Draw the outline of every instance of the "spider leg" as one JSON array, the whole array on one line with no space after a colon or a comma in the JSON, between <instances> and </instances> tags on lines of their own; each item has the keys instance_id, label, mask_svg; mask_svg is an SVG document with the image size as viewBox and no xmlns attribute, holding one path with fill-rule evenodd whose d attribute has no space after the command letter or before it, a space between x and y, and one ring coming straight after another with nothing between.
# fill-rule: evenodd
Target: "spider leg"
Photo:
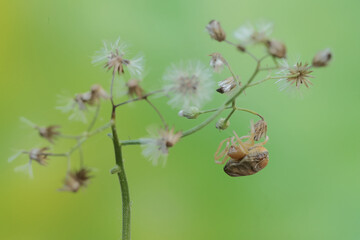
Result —
<instances>
[{"instance_id":1,"label":"spider leg","mask_svg":"<svg viewBox=\"0 0 360 240\"><path fill-rule=\"evenodd\" d=\"M269 139L269 138L270 137L266 136L265 140L262 142L256 144L253 146L262 146L266 144Z\"/></svg>"},{"instance_id":2,"label":"spider leg","mask_svg":"<svg viewBox=\"0 0 360 240\"><path fill-rule=\"evenodd\" d=\"M217 161L220 159L224 157L227 153L230 147L230 138L228 138L220 142L219 146L214 156L216 164L217 163L224 163L226 158L226 157L221 161ZM226 141L226 146L224 150L219 153L219 152L224 144Z\"/></svg>"},{"instance_id":3,"label":"spider leg","mask_svg":"<svg viewBox=\"0 0 360 240\"><path fill-rule=\"evenodd\" d=\"M220 161L215 160L216 165L217 164L221 164L221 165L225 163L230 157L227 155L222 159L224 160Z\"/></svg>"},{"instance_id":4,"label":"spider leg","mask_svg":"<svg viewBox=\"0 0 360 240\"><path fill-rule=\"evenodd\" d=\"M247 138L250 136L244 136L240 138L236 133L234 130L233 132L237 140L238 145L240 149L243 153L248 154L248 152L246 144L244 142L240 141L245 138Z\"/></svg>"}]
</instances>

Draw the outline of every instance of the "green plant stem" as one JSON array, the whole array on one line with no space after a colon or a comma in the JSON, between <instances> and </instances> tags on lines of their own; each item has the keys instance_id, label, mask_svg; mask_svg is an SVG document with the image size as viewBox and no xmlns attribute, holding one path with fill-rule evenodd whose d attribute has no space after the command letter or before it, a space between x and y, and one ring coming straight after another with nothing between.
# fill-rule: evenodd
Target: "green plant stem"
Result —
<instances>
[{"instance_id":1,"label":"green plant stem","mask_svg":"<svg viewBox=\"0 0 360 240\"><path fill-rule=\"evenodd\" d=\"M121 144L120 144L116 129L115 118L115 108L113 108L113 123L111 127L112 131L112 137L114 148L115 154L116 164L119 168L119 171L117 173L120 185L120 187L122 198L122 240L130 240L130 220L131 216L130 211L130 200L129 189L123 162Z\"/></svg>"},{"instance_id":2,"label":"green plant stem","mask_svg":"<svg viewBox=\"0 0 360 240\"><path fill-rule=\"evenodd\" d=\"M139 139L134 139L136 140L125 140L120 142L120 143L122 146L131 145L138 145L145 144L146 142Z\"/></svg>"},{"instance_id":3,"label":"green plant stem","mask_svg":"<svg viewBox=\"0 0 360 240\"><path fill-rule=\"evenodd\" d=\"M224 121L224 124L226 124L229 120L232 115L236 110L235 103L235 98L232 103L232 110L229 114Z\"/></svg>"},{"instance_id":4,"label":"green plant stem","mask_svg":"<svg viewBox=\"0 0 360 240\"><path fill-rule=\"evenodd\" d=\"M111 122L112 138L114 149L115 157L115 161L118 168L117 175L119 180L122 199L122 240L130 240L131 231L130 230L130 220L131 216L130 211L130 197L128 184L125 171L122 155L122 147L119 140L116 128L116 109L117 105L114 104L113 93L113 84L115 76L115 70L113 73L110 93L111 99L112 108L111 117Z\"/></svg>"},{"instance_id":5,"label":"green plant stem","mask_svg":"<svg viewBox=\"0 0 360 240\"><path fill-rule=\"evenodd\" d=\"M214 112L218 110L218 108L213 108L215 109L204 110L199 112L199 114L202 114ZM230 109L233 107L227 107L224 109Z\"/></svg>"}]
</instances>

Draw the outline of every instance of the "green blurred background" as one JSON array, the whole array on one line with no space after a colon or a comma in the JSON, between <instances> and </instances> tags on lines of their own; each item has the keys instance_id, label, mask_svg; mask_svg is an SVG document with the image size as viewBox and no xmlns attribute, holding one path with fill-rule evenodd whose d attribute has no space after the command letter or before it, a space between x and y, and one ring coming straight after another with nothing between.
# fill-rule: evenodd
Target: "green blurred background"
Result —
<instances>
[{"instance_id":1,"label":"green blurred background","mask_svg":"<svg viewBox=\"0 0 360 240\"><path fill-rule=\"evenodd\" d=\"M221 166L214 164L213 155L220 141L235 130L240 134L247 133L252 116L246 113L236 114L229 129L220 133L211 125L192 136L182 140L170 153L166 167L155 167L142 157L138 146L125 147L124 154L132 201L132 239L317 239L360 239L359 136L359 91L358 70L360 34L358 30L360 2L350 0L306 0L300 1L278 0L269 1L235 0L211 1L207 0L157 1L138 0L128 1L97 1L1 0L0 5L0 75L1 83L0 106L2 114L0 119L1 169L0 239L8 240L77 239L121 239L121 202L118 180L108 172L114 165L112 143L105 134L92 138L84 147L87 165L96 169L96 176L88 188L77 194L58 192L66 171L66 160L59 158L53 159L47 168L34 164L34 180L13 171L14 167L25 163L27 158L20 158L9 164L6 159L17 149L46 145L33 131L19 121L19 117L23 116L41 125L61 124L65 133L81 132L84 127L81 123L66 122L66 116L55 110L57 95L64 91L71 93L84 92L94 83L100 83L108 89L110 75L100 68L92 66L91 57L101 46L101 40L114 40L119 36L130 44L133 53L140 51L146 56L148 74L144 81L144 87L149 90L160 89L162 73L170 63L188 59L199 59L205 63L209 61L208 54L219 51L231 62L235 71L244 80L251 74L254 64L250 58L237 52L229 46L211 40L204 29L210 19L219 19L231 40L233 31L244 22L262 19L273 21L275 25L274 37L282 40L287 44L289 57L299 56L308 62L318 50L330 47L334 53L334 60L329 67L315 71L314 87L307 91L303 99L294 98L280 92L272 82L249 89L239 102L240 106L255 110L263 114L268 120L270 141L267 145L270 155L270 162L266 169L250 177L230 178L223 171ZM145 128L159 119L145 103L140 102L119 109L119 131L122 139L136 138L146 135ZM169 108L162 99L154 99L155 103L178 129L188 129L206 117L194 121L178 118L176 109ZM206 107L210 108L223 102L223 96L216 95ZM102 109L103 124L109 116L109 105ZM74 167L78 162L78 156L74 155ZM220 81L227 74L214 77Z\"/></svg>"}]
</instances>

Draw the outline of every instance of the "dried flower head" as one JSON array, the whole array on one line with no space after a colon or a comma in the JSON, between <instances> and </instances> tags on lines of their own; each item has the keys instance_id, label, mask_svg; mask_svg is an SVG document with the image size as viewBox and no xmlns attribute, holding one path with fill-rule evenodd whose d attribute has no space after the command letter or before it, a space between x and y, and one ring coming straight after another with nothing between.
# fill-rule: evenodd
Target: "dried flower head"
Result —
<instances>
[{"instance_id":1,"label":"dried flower head","mask_svg":"<svg viewBox=\"0 0 360 240\"><path fill-rule=\"evenodd\" d=\"M311 71L311 65L307 64L308 63L303 64L302 62L298 62L295 64L291 66L284 60L281 64L282 69L279 73L279 74L281 78L275 83L280 83L283 85L280 85L280 90L283 90L290 87L294 87L299 90L301 86L304 85L308 88L311 83L312 86L312 82L308 79L314 77L309 74L313 71Z\"/></svg>"},{"instance_id":2,"label":"dried flower head","mask_svg":"<svg viewBox=\"0 0 360 240\"><path fill-rule=\"evenodd\" d=\"M213 87L213 82L211 78L211 73L209 69L205 67L202 63L198 62L189 62L186 64L173 65L169 68L168 68L163 78L165 82L164 90L170 97L169 105L170 104L174 106L179 106L183 108L187 108L190 106L199 106L206 101L210 99Z\"/></svg>"},{"instance_id":3,"label":"dried flower head","mask_svg":"<svg viewBox=\"0 0 360 240\"><path fill-rule=\"evenodd\" d=\"M261 22L263 23L259 23L254 26L248 23L238 28L234 33L235 38L237 38L243 46L260 43L266 43L273 30L273 24L269 22Z\"/></svg>"},{"instance_id":4,"label":"dried flower head","mask_svg":"<svg viewBox=\"0 0 360 240\"><path fill-rule=\"evenodd\" d=\"M144 94L144 92L140 85L140 80L134 79L130 79L126 84L126 85L128 89L128 95L133 98L133 97L137 96L136 97L142 98Z\"/></svg>"},{"instance_id":5,"label":"dried flower head","mask_svg":"<svg viewBox=\"0 0 360 240\"><path fill-rule=\"evenodd\" d=\"M210 65L213 69L215 73L216 72L218 73L222 71L225 64L226 67L228 64L226 60L224 59L220 53L211 53L213 54L208 55L212 57L210 61Z\"/></svg>"},{"instance_id":6,"label":"dried flower head","mask_svg":"<svg viewBox=\"0 0 360 240\"><path fill-rule=\"evenodd\" d=\"M200 111L199 108L193 106L191 107L190 107L186 109L179 111L178 115L182 117L184 117L188 119L195 119L200 115Z\"/></svg>"},{"instance_id":7,"label":"dried flower head","mask_svg":"<svg viewBox=\"0 0 360 240\"><path fill-rule=\"evenodd\" d=\"M90 91L84 93L76 94L74 98L68 99L59 99L64 103L61 103L65 105L59 106L56 108L62 111L62 112L67 113L71 112L71 115L69 117L70 120L79 120L83 122L86 122L86 117L84 113L87 109L87 105L90 106L98 105L100 103L101 99L109 99L109 97L105 90L98 84L96 84L91 87Z\"/></svg>"},{"instance_id":8,"label":"dried flower head","mask_svg":"<svg viewBox=\"0 0 360 240\"><path fill-rule=\"evenodd\" d=\"M286 58L286 46L282 42L275 40L269 40L265 42L268 50L268 53L275 57L280 58Z\"/></svg>"},{"instance_id":9,"label":"dried flower head","mask_svg":"<svg viewBox=\"0 0 360 240\"><path fill-rule=\"evenodd\" d=\"M226 79L221 81L218 83L219 87L216 91L222 94L224 93L228 93L232 92L232 90L236 88L236 86L240 85L240 82L237 82L232 76L227 78Z\"/></svg>"},{"instance_id":10,"label":"dried flower head","mask_svg":"<svg viewBox=\"0 0 360 240\"><path fill-rule=\"evenodd\" d=\"M211 20L207 26L206 25L206 29L210 35L211 38L215 40L220 42L225 40L226 39L226 35L219 22L215 20Z\"/></svg>"},{"instance_id":11,"label":"dried flower head","mask_svg":"<svg viewBox=\"0 0 360 240\"><path fill-rule=\"evenodd\" d=\"M229 120L225 121L227 119L223 118L220 118L218 122L216 123L215 127L220 130L224 130L230 126L230 122Z\"/></svg>"},{"instance_id":12,"label":"dried flower head","mask_svg":"<svg viewBox=\"0 0 360 240\"><path fill-rule=\"evenodd\" d=\"M143 56L139 56L132 59L125 58L127 45L123 43L120 43L120 37L114 43L110 43L104 42L104 46L101 50L97 52L97 55L93 59L92 63L98 63L105 62L104 67L108 69L108 70L112 69L113 71L118 73L119 75L124 73L124 65L128 68L131 74L136 75L140 74L143 70L143 60L144 60Z\"/></svg>"},{"instance_id":13,"label":"dried flower head","mask_svg":"<svg viewBox=\"0 0 360 240\"><path fill-rule=\"evenodd\" d=\"M312 65L315 67L322 67L327 66L329 62L330 62L332 58L332 54L330 50L331 49L324 49L326 50L319 51L314 57L312 61Z\"/></svg>"},{"instance_id":14,"label":"dried flower head","mask_svg":"<svg viewBox=\"0 0 360 240\"><path fill-rule=\"evenodd\" d=\"M262 137L266 137L267 129L267 125L266 121L262 119L263 120L259 120L254 126L254 139L255 141L259 141Z\"/></svg>"},{"instance_id":15,"label":"dried flower head","mask_svg":"<svg viewBox=\"0 0 360 240\"><path fill-rule=\"evenodd\" d=\"M180 139L183 133L179 132L175 133L175 132L174 128L171 129L162 129L155 131L153 130L149 130L150 136L150 138L142 139L143 142L142 147L143 145L143 150L142 152L145 157L148 157L151 162L155 165L157 165L159 161L159 159L163 159L163 164L165 164L167 155L168 155L168 150L169 148L174 146Z\"/></svg>"},{"instance_id":16,"label":"dried flower head","mask_svg":"<svg viewBox=\"0 0 360 240\"><path fill-rule=\"evenodd\" d=\"M43 148L36 148L32 149L29 153L29 159L37 162L41 165L47 165L47 161L45 161L49 159L46 157L50 154L45 152L49 150L49 148L45 147Z\"/></svg>"},{"instance_id":17,"label":"dried flower head","mask_svg":"<svg viewBox=\"0 0 360 240\"><path fill-rule=\"evenodd\" d=\"M101 99L105 99L103 100L109 99L109 95L107 93L102 87L101 85L97 84L96 84L92 86L90 91L88 95L88 99L83 99L87 101L85 102L92 106L97 104L99 103Z\"/></svg>"},{"instance_id":18,"label":"dried flower head","mask_svg":"<svg viewBox=\"0 0 360 240\"><path fill-rule=\"evenodd\" d=\"M96 84L91 87L90 91L84 93L78 94L75 96L74 100L78 105L79 109L84 110L86 109L86 104L93 106L99 103L101 99L108 99L109 97L105 90L98 84Z\"/></svg>"},{"instance_id":19,"label":"dried flower head","mask_svg":"<svg viewBox=\"0 0 360 240\"><path fill-rule=\"evenodd\" d=\"M82 187L86 187L88 184L90 178L92 178L93 177L88 174L90 174L90 170L85 168L81 168L80 170L74 171L68 173L65 180L64 181L64 185L62 189L59 190L63 191L76 192Z\"/></svg>"},{"instance_id":20,"label":"dried flower head","mask_svg":"<svg viewBox=\"0 0 360 240\"><path fill-rule=\"evenodd\" d=\"M48 140L50 143L54 143L55 138L59 136L60 134L60 133L57 129L61 127L57 125L49 125L51 126L43 127L38 127L39 135L44 138Z\"/></svg>"}]
</instances>

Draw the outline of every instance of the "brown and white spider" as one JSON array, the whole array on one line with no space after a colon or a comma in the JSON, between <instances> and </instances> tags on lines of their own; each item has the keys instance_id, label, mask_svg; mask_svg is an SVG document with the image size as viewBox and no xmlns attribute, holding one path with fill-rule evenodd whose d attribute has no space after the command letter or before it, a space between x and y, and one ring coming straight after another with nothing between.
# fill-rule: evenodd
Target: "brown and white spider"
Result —
<instances>
[{"instance_id":1,"label":"brown and white spider","mask_svg":"<svg viewBox=\"0 0 360 240\"><path fill-rule=\"evenodd\" d=\"M223 164L227 161L224 170L229 176L246 176L251 175L256 173L267 166L269 160L268 151L263 146L269 140L268 136L266 136L264 141L259 143L255 143L254 136L255 138L255 131L253 123L251 123L251 133L249 136L245 136L239 137L234 130L234 136L230 138L230 137L220 142L220 144L215 154L215 162L218 164ZM220 152L224 144L226 144L225 148ZM243 142L244 139L248 139L247 141ZM227 160L230 158L229 162Z\"/></svg>"}]
</instances>

